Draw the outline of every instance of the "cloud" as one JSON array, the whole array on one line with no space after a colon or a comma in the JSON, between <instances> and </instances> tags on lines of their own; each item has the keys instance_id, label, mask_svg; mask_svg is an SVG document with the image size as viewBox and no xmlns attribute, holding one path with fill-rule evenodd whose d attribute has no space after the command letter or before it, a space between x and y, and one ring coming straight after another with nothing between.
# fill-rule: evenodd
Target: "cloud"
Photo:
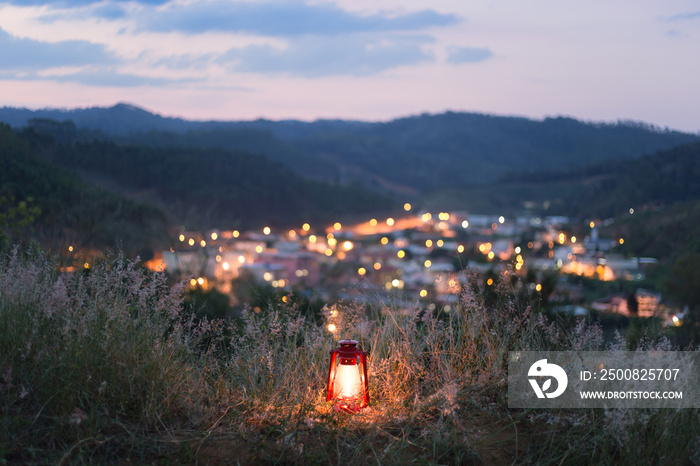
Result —
<instances>
[{"instance_id":1,"label":"cloud","mask_svg":"<svg viewBox=\"0 0 700 466\"><path fill-rule=\"evenodd\" d=\"M674 15L669 18L670 21L676 21L689 20L700 19L700 11L697 12L683 13L682 13Z\"/></svg>"},{"instance_id":2,"label":"cloud","mask_svg":"<svg viewBox=\"0 0 700 466\"><path fill-rule=\"evenodd\" d=\"M104 3L104 0L6 0L2 3L25 7L34 6L51 6L61 8L79 8L100 3ZM172 0L112 0L113 2L120 3L137 3L145 5L154 5L156 6L165 4Z\"/></svg>"},{"instance_id":3,"label":"cloud","mask_svg":"<svg viewBox=\"0 0 700 466\"><path fill-rule=\"evenodd\" d=\"M109 53L103 45L80 40L63 41L51 43L24 38L16 38L0 28L0 69L6 71L10 70L19 71L34 71L42 69L58 67L108 64L116 62L115 57Z\"/></svg>"},{"instance_id":4,"label":"cloud","mask_svg":"<svg viewBox=\"0 0 700 466\"><path fill-rule=\"evenodd\" d=\"M199 80L187 79L179 79L155 78L131 74L121 73L112 69L88 69L77 72L66 74L61 74L41 75L35 72L25 73L20 74L6 71L4 70L0 71L0 80L45 81L78 83L89 86L100 87L128 87L151 86L160 87L171 84L194 82Z\"/></svg>"},{"instance_id":5,"label":"cloud","mask_svg":"<svg viewBox=\"0 0 700 466\"><path fill-rule=\"evenodd\" d=\"M170 5L141 17L139 23L141 28L164 32L179 31L189 33L200 33L210 31L242 32L270 36L326 35L332 36L350 33L390 31L415 31L435 26L444 26L457 23L460 19L455 15L441 14L432 10L425 10L397 16L379 15L360 15L348 12L330 4L308 4L298 1L274 1L258 2L219 0Z\"/></svg>"},{"instance_id":6,"label":"cloud","mask_svg":"<svg viewBox=\"0 0 700 466\"><path fill-rule=\"evenodd\" d=\"M316 77L334 75L370 75L398 66L416 64L420 62L433 61L433 57L424 51L422 46L433 39L422 36L397 36L389 38L374 39L363 35L351 35L342 37L322 38L307 36L290 41L288 47L282 49L265 45L256 45L230 50L218 59L219 64L227 65L237 72L270 73L278 73L309 77Z\"/></svg>"},{"instance_id":7,"label":"cloud","mask_svg":"<svg viewBox=\"0 0 700 466\"><path fill-rule=\"evenodd\" d=\"M155 61L155 65L163 65L173 70L216 63L236 72L278 74L312 77L339 75L365 76L379 73L391 68L435 61L427 46L435 40L423 32L428 29L458 24L462 19L455 14L444 14L430 9L394 14L385 12L366 14L347 11L330 2L307 3L308 0L200 0L184 1L152 0L116 1L76 0L28 0L32 4L48 5L63 8L49 9L38 20L48 23L69 19L87 21L91 18L132 22L130 30L198 35L212 31L254 35L275 39L276 45L252 45L232 48L217 58L204 51L200 54L178 56L172 54ZM0 66L7 70L6 62L22 68L24 72L62 66L91 66L95 69L117 62L103 46L83 41L74 41L52 44L28 40L13 39L15 52L10 57L0 56ZM100 83L108 77L81 75L83 79ZM0 37L0 46L10 37Z\"/></svg>"},{"instance_id":8,"label":"cloud","mask_svg":"<svg viewBox=\"0 0 700 466\"><path fill-rule=\"evenodd\" d=\"M120 5L116 4L105 4L98 7L93 10L93 15L97 16L97 17L109 20L114 20L121 19L126 17L126 12L124 8Z\"/></svg>"},{"instance_id":9,"label":"cloud","mask_svg":"<svg viewBox=\"0 0 700 466\"><path fill-rule=\"evenodd\" d=\"M486 48L458 47L448 47L448 55L447 62L453 64L457 64L481 62L493 57L493 53L490 49Z\"/></svg>"},{"instance_id":10,"label":"cloud","mask_svg":"<svg viewBox=\"0 0 700 466\"><path fill-rule=\"evenodd\" d=\"M108 86L129 87L145 85L158 86L166 84L193 80L176 80L164 78L154 78L117 72L114 66L119 64L119 60L106 50L105 46L85 41L77 40L63 41L52 43L23 38L16 38L0 28L0 79L19 79L28 81L47 80L59 82L73 82L94 86ZM68 73L45 72L54 68L79 69L80 71Z\"/></svg>"},{"instance_id":11,"label":"cloud","mask_svg":"<svg viewBox=\"0 0 700 466\"><path fill-rule=\"evenodd\" d=\"M127 87L150 86L162 86L175 83L191 82L196 81L191 79L179 79L153 78L139 75L119 73L109 69L104 69L100 70L92 70L66 75L51 77L50 80L61 82L74 82L90 86Z\"/></svg>"}]
</instances>

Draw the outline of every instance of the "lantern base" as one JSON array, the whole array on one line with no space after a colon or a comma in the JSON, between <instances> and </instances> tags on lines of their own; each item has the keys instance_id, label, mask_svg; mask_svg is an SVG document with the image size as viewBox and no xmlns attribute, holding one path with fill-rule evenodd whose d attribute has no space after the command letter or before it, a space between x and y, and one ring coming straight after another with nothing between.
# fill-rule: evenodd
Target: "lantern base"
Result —
<instances>
[{"instance_id":1,"label":"lantern base","mask_svg":"<svg viewBox=\"0 0 700 466\"><path fill-rule=\"evenodd\" d=\"M365 405L362 398L344 398L340 399L331 400L331 404L334 410L338 412L344 412L352 414L358 414L362 409L366 407L366 403Z\"/></svg>"}]
</instances>

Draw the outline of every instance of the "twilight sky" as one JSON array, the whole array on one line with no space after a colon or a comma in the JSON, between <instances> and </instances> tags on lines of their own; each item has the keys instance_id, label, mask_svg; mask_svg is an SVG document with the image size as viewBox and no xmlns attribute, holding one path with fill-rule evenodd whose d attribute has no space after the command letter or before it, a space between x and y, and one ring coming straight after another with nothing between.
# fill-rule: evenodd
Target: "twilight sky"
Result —
<instances>
[{"instance_id":1,"label":"twilight sky","mask_svg":"<svg viewBox=\"0 0 700 466\"><path fill-rule=\"evenodd\" d=\"M195 119L296 119L339 118L377 121L426 112L467 111L538 118L563 115L591 121L638 120L673 129L700 132L700 4L695 0L499 0L35 0L0 0L0 105L33 108L108 106L124 101L163 115Z\"/></svg>"}]
</instances>

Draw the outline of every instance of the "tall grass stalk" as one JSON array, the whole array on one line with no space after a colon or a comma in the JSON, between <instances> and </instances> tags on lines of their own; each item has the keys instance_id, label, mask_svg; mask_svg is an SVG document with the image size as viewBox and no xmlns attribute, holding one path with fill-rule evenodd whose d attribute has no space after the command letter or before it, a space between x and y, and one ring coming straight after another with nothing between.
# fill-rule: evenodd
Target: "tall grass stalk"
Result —
<instances>
[{"instance_id":1,"label":"tall grass stalk","mask_svg":"<svg viewBox=\"0 0 700 466\"><path fill-rule=\"evenodd\" d=\"M21 457L29 452L41 459L43 453L89 449L101 444L108 453L111 436L140 436L143 431L165 431L181 420L199 422L207 417L211 408L212 388L208 381L207 364L216 364L212 352L201 351L201 341L207 336L208 324L188 320L183 312L181 286L169 287L163 275L147 273L122 259L102 261L78 273L59 273L57 261L42 255L25 257L16 249L0 263L0 457Z\"/></svg>"},{"instance_id":2,"label":"tall grass stalk","mask_svg":"<svg viewBox=\"0 0 700 466\"><path fill-rule=\"evenodd\" d=\"M182 285L168 286L165 275L148 273L120 258L95 264L88 270L69 274L59 273L56 261L44 256L25 256L16 250L0 261L0 459L44 462L108 460L125 457L144 462L165 456L181 462L227 461L312 464L349 462L362 464L419 462L431 464L504 463L514 462L627 464L640 462L687 464L700 458L700 423L697 410L508 410L506 357L511 350L627 350L624 338L606 347L599 325L582 320L568 326L554 323L532 308L532 299L524 299L517 281L506 275L488 292L475 274L466 279L457 307L434 312L417 304L412 312L385 306L336 305L324 308L320 324L305 315L290 296L264 310L245 310L237 323L199 320L183 307ZM343 338L355 338L370 355L370 407L354 416L334 411L324 400L330 351ZM666 339L646 337L639 350L671 349Z\"/></svg>"}]
</instances>

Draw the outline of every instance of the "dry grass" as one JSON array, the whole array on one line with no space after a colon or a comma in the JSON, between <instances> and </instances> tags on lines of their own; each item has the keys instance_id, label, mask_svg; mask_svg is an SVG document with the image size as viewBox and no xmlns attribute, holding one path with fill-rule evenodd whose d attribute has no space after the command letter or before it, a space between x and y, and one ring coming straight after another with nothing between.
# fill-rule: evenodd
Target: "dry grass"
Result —
<instances>
[{"instance_id":1,"label":"dry grass","mask_svg":"<svg viewBox=\"0 0 700 466\"><path fill-rule=\"evenodd\" d=\"M238 323L198 321L183 307L180 287L169 287L162 275L146 273L125 260L106 261L83 273L60 274L53 259L35 255L24 257L16 250L0 262L0 460L28 462L109 462L127 458L135 462L274 463L442 464L573 463L689 463L700 458L698 410L624 410L528 411L507 409L507 355L509 350L572 350L603 349L601 327L582 321L570 328L555 325L531 309L515 283L502 277L495 295L484 293L476 276L471 276L455 310L436 314L419 309L408 316L386 307L373 313L359 306L325 308L322 325L305 317L292 300L259 313L246 312ZM355 338L370 355L370 407L354 416L333 411L325 401L328 353L341 338ZM667 349L665 340L646 339L647 349ZM626 349L623 339L610 350ZM336 324L335 333L327 331L328 323Z\"/></svg>"}]
</instances>

